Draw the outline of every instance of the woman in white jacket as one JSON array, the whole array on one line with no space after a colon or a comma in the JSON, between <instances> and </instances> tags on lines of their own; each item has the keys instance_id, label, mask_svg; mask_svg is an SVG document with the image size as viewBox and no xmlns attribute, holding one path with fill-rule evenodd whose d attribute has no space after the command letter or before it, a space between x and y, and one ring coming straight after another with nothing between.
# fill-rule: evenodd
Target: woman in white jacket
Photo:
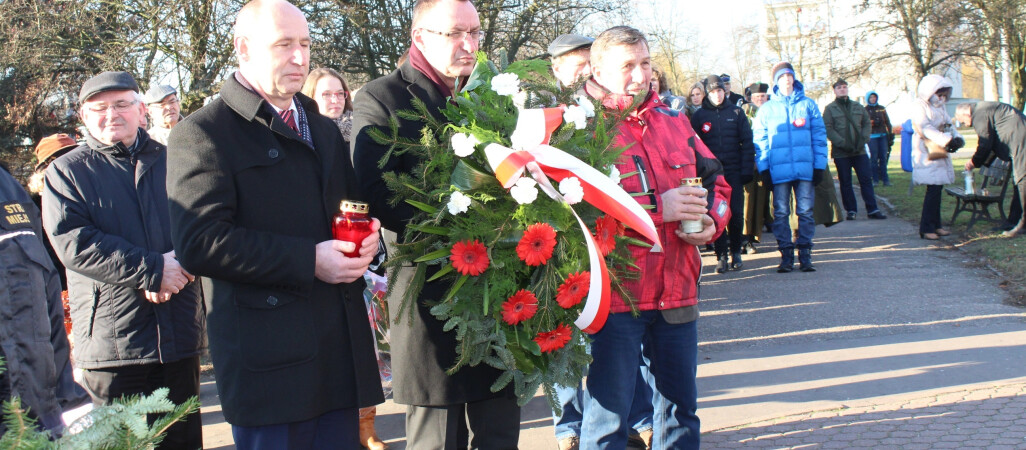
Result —
<instances>
[{"instance_id":1,"label":"woman in white jacket","mask_svg":"<svg viewBox=\"0 0 1026 450\"><path fill-rule=\"evenodd\" d=\"M940 209L943 185L954 183L954 173L952 161L949 154L964 146L964 140L955 129L945 107L952 91L952 85L946 78L938 75L926 75L918 85L916 105L911 118L915 130L912 143L913 183L927 185L926 193L923 204L919 232L922 239L936 240L951 233L942 227Z\"/></svg>"}]
</instances>

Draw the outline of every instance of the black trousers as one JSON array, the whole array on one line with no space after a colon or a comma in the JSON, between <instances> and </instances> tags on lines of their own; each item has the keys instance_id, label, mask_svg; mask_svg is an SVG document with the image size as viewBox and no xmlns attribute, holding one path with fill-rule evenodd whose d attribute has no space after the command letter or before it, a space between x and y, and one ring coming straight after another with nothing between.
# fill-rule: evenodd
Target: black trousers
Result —
<instances>
[{"instance_id":1,"label":"black trousers","mask_svg":"<svg viewBox=\"0 0 1026 450\"><path fill-rule=\"evenodd\" d=\"M150 395L156 388L165 387L169 389L168 399L178 405L193 396L199 397L199 357L196 356L165 364L155 363L100 369L83 369L83 386L93 399L94 405L101 406L123 397L135 395ZM163 449L202 449L202 431L200 414L198 410L181 421L171 426L159 447ZM149 418L151 423L158 417L154 416Z\"/></svg>"},{"instance_id":2,"label":"black trousers","mask_svg":"<svg viewBox=\"0 0 1026 450\"><path fill-rule=\"evenodd\" d=\"M1007 216L1007 223L1011 225L1017 225L1023 216L1023 204L1022 200L1023 196L1020 192L1023 188L1023 184L1012 184L1011 189L1013 193L1009 208L1009 212Z\"/></svg>"},{"instance_id":3,"label":"black trousers","mask_svg":"<svg viewBox=\"0 0 1026 450\"><path fill-rule=\"evenodd\" d=\"M516 398L500 397L470 403L442 406L408 406L406 416L407 450L451 450L462 449L501 450L514 450L518 448L520 420L520 408L516 402Z\"/></svg>"},{"instance_id":4,"label":"black trousers","mask_svg":"<svg viewBox=\"0 0 1026 450\"><path fill-rule=\"evenodd\" d=\"M714 243L715 253L719 256L726 255L729 241L729 249L731 253L739 253L742 245L742 237L744 230L744 214L745 210L744 195L744 187L739 177L728 179L728 183L732 189L731 195L729 199L729 208L731 212L731 217L728 223L727 229Z\"/></svg>"},{"instance_id":5,"label":"black trousers","mask_svg":"<svg viewBox=\"0 0 1026 450\"><path fill-rule=\"evenodd\" d=\"M942 228L940 212L943 188L943 185L927 185L922 209L920 227L919 229L920 233L934 233L938 228Z\"/></svg>"}]
</instances>

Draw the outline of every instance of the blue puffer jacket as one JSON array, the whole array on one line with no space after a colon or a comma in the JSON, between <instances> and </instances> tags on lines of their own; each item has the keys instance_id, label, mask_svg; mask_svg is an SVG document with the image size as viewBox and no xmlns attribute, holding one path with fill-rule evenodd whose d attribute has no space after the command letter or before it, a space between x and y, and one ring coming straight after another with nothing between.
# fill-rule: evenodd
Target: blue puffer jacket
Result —
<instances>
[{"instance_id":1,"label":"blue puffer jacket","mask_svg":"<svg viewBox=\"0 0 1026 450\"><path fill-rule=\"evenodd\" d=\"M772 99L760 107L753 123L753 138L757 152L757 169L761 172L769 170L774 184L800 180L812 181L814 169L825 169L827 164L827 135L822 116L816 104L812 99L805 97L803 86L800 82L794 81L794 92L789 96L782 96L774 86Z\"/></svg>"}]
</instances>

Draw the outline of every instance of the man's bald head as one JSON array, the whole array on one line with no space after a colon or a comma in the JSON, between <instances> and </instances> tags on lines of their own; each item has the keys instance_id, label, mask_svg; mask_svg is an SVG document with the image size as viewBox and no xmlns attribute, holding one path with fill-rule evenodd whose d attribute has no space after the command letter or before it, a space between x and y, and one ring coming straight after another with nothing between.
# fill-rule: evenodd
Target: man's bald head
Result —
<instances>
[{"instance_id":1,"label":"man's bald head","mask_svg":"<svg viewBox=\"0 0 1026 450\"><path fill-rule=\"evenodd\" d=\"M237 16L234 31L234 48L239 61L240 73L260 95L279 108L285 109L290 105L293 95L301 90L309 69L309 50L311 41L307 22L302 12L295 6L283 0L255 0L244 6Z\"/></svg>"}]
</instances>

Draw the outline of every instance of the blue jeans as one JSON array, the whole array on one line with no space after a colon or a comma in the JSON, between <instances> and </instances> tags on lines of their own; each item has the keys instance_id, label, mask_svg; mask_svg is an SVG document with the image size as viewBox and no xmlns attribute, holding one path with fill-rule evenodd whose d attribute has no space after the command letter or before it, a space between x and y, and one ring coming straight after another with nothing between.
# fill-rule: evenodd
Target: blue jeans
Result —
<instances>
[{"instance_id":1,"label":"blue jeans","mask_svg":"<svg viewBox=\"0 0 1026 450\"><path fill-rule=\"evenodd\" d=\"M869 142L870 156L870 163L873 182L880 182L889 183L889 175L887 169L890 149L888 145L886 135L879 137L872 137Z\"/></svg>"},{"instance_id":2,"label":"blue jeans","mask_svg":"<svg viewBox=\"0 0 1026 450\"><path fill-rule=\"evenodd\" d=\"M638 373L638 362L642 355L647 359L655 387L653 395L654 425L652 448L665 449L698 449L700 440L700 423L697 413L697 388L696 383L698 339L696 321L683 324L671 324L666 322L659 311L642 311L637 319L629 313L610 314L603 329L592 336L592 355L594 359L589 371L584 398L585 413L581 431L581 449L623 449L626 445L630 423L628 418L635 398L635 390L621 388L636 384Z\"/></svg>"},{"instance_id":3,"label":"blue jeans","mask_svg":"<svg viewBox=\"0 0 1026 450\"><path fill-rule=\"evenodd\" d=\"M795 180L790 182L774 184L773 189L773 201L774 211L773 232L778 244L778 249L782 251L794 248L795 244L799 247L807 247L811 248L815 230L815 224L813 216L813 210L815 195L814 187L812 181ZM792 232L789 218L791 213L790 208L792 191L795 195L798 220L798 239L797 244L792 241Z\"/></svg>"},{"instance_id":4,"label":"blue jeans","mask_svg":"<svg viewBox=\"0 0 1026 450\"><path fill-rule=\"evenodd\" d=\"M581 425L583 417L582 411L584 399L582 382L575 387L556 386L555 393L558 401L562 407L562 415L553 414L554 426L554 434L557 441L573 436L580 436ZM653 412L652 399L654 387L654 381L646 361L641 361L635 386L635 393L628 419L632 429L639 433L653 428Z\"/></svg>"},{"instance_id":5,"label":"blue jeans","mask_svg":"<svg viewBox=\"0 0 1026 450\"><path fill-rule=\"evenodd\" d=\"M879 211L871 178L869 159L866 155L862 154L853 157L835 158L834 161L839 181L843 207L847 212L852 213L858 210L853 188L851 172L853 168L859 182L861 195L866 207L867 213L871 214Z\"/></svg>"}]
</instances>

